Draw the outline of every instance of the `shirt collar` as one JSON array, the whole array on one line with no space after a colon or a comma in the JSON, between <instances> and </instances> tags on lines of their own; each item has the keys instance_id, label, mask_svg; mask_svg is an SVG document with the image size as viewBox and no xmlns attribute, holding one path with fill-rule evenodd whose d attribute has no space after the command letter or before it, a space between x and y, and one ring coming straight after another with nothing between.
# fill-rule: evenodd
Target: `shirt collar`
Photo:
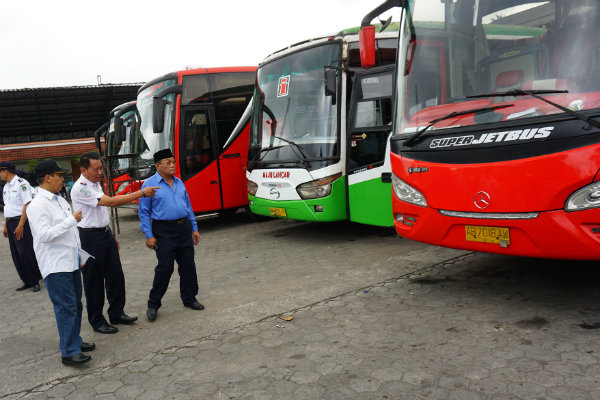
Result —
<instances>
[{"instance_id":1,"label":"shirt collar","mask_svg":"<svg viewBox=\"0 0 600 400\"><path fill-rule=\"evenodd\" d=\"M38 192L37 194L48 199L49 200L53 200L55 194L52 193L40 187L38 188Z\"/></svg>"},{"instance_id":2,"label":"shirt collar","mask_svg":"<svg viewBox=\"0 0 600 400\"><path fill-rule=\"evenodd\" d=\"M11 185L18 185L18 179L19 179L18 175L15 174L14 176L9 183Z\"/></svg>"},{"instance_id":3,"label":"shirt collar","mask_svg":"<svg viewBox=\"0 0 600 400\"><path fill-rule=\"evenodd\" d=\"M87 184L92 185L96 185L96 182L93 182L88 179L82 174L80 176L81 181Z\"/></svg>"},{"instance_id":4,"label":"shirt collar","mask_svg":"<svg viewBox=\"0 0 600 400\"><path fill-rule=\"evenodd\" d=\"M160 183L162 181L166 183L166 182L162 176L161 176L157 171L155 175L157 180ZM180 178L178 178L175 176L173 176L173 181L175 182Z\"/></svg>"}]
</instances>

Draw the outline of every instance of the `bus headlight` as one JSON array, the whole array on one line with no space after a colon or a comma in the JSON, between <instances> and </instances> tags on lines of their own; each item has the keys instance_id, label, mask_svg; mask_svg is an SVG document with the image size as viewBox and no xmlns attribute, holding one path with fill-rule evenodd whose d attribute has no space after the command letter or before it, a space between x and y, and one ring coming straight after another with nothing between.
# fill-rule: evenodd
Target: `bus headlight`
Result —
<instances>
[{"instance_id":1,"label":"bus headlight","mask_svg":"<svg viewBox=\"0 0 600 400\"><path fill-rule=\"evenodd\" d=\"M121 184L120 184L115 192L116 194L120 193L126 189L129 183L130 182L125 182Z\"/></svg>"},{"instance_id":2,"label":"bus headlight","mask_svg":"<svg viewBox=\"0 0 600 400\"><path fill-rule=\"evenodd\" d=\"M403 181L394 174L392 172L392 185L395 196L402 201L424 207L428 207L426 201L423 195L417 190Z\"/></svg>"},{"instance_id":3,"label":"bus headlight","mask_svg":"<svg viewBox=\"0 0 600 400\"><path fill-rule=\"evenodd\" d=\"M247 183L247 189L248 195L255 196L257 192L258 187L257 183L254 182L250 180L248 180Z\"/></svg>"},{"instance_id":4,"label":"bus headlight","mask_svg":"<svg viewBox=\"0 0 600 400\"><path fill-rule=\"evenodd\" d=\"M341 173L340 173L316 180L298 185L296 189L299 195L303 199L312 199L325 197L331 195L332 185L334 181L341 177Z\"/></svg>"},{"instance_id":5,"label":"bus headlight","mask_svg":"<svg viewBox=\"0 0 600 400\"><path fill-rule=\"evenodd\" d=\"M600 207L600 181L582 187L569 196L565 204L564 211L569 212L576 211Z\"/></svg>"}]
</instances>

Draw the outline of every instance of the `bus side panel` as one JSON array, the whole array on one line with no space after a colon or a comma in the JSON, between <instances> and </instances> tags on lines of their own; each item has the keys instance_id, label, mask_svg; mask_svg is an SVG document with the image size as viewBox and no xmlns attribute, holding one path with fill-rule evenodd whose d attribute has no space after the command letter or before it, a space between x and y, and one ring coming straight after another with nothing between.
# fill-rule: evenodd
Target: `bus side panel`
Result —
<instances>
[{"instance_id":1,"label":"bus side panel","mask_svg":"<svg viewBox=\"0 0 600 400\"><path fill-rule=\"evenodd\" d=\"M350 202L350 220L354 222L372 225L391 227L394 226L392 208L391 183L382 183L380 178L373 179L353 184L348 187Z\"/></svg>"},{"instance_id":2,"label":"bus side panel","mask_svg":"<svg viewBox=\"0 0 600 400\"><path fill-rule=\"evenodd\" d=\"M192 206L194 212L202 212L220 210L221 208L221 200L219 179L217 162L211 162L205 169L191 178L185 181L185 184Z\"/></svg>"},{"instance_id":3,"label":"bus side panel","mask_svg":"<svg viewBox=\"0 0 600 400\"><path fill-rule=\"evenodd\" d=\"M245 206L248 202L246 178L246 173L247 155L249 144L249 123L237 138L219 158L223 204L223 208L233 208Z\"/></svg>"}]
</instances>

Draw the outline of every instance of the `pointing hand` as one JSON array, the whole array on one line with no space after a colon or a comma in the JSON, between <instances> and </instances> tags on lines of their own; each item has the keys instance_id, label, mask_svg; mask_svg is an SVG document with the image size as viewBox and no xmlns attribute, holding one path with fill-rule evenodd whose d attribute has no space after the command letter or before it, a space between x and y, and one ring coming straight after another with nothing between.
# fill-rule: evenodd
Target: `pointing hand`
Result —
<instances>
[{"instance_id":1,"label":"pointing hand","mask_svg":"<svg viewBox=\"0 0 600 400\"><path fill-rule=\"evenodd\" d=\"M142 189L141 190L144 198L145 197L152 197L156 194L156 190L160 189L160 187L147 187Z\"/></svg>"}]
</instances>

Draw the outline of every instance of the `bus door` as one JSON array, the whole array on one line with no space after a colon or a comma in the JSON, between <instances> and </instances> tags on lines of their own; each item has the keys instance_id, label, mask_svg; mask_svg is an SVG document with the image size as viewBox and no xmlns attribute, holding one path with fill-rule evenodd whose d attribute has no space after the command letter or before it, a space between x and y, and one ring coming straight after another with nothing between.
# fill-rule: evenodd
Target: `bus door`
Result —
<instances>
[{"instance_id":1,"label":"bus door","mask_svg":"<svg viewBox=\"0 0 600 400\"><path fill-rule=\"evenodd\" d=\"M245 125L241 124L238 128L240 120L249 101L247 95L237 97L230 97L215 104L215 112L219 154L219 168L223 209L228 209L241 207L247 204L248 198L246 190L246 162L249 145L249 116Z\"/></svg>"},{"instance_id":2,"label":"bus door","mask_svg":"<svg viewBox=\"0 0 600 400\"><path fill-rule=\"evenodd\" d=\"M383 226L393 226L391 187L391 169L389 157L388 139L392 131L392 98L394 85L393 74L393 66L388 66L355 74L348 129L348 146L347 168L348 174L348 200L349 220L360 223Z\"/></svg>"},{"instance_id":3,"label":"bus door","mask_svg":"<svg viewBox=\"0 0 600 400\"><path fill-rule=\"evenodd\" d=\"M194 212L214 211L221 209L221 191L217 155L217 145L215 135L215 120L213 108L209 106L187 106L182 109L180 125L179 164L182 179L185 183Z\"/></svg>"}]
</instances>

